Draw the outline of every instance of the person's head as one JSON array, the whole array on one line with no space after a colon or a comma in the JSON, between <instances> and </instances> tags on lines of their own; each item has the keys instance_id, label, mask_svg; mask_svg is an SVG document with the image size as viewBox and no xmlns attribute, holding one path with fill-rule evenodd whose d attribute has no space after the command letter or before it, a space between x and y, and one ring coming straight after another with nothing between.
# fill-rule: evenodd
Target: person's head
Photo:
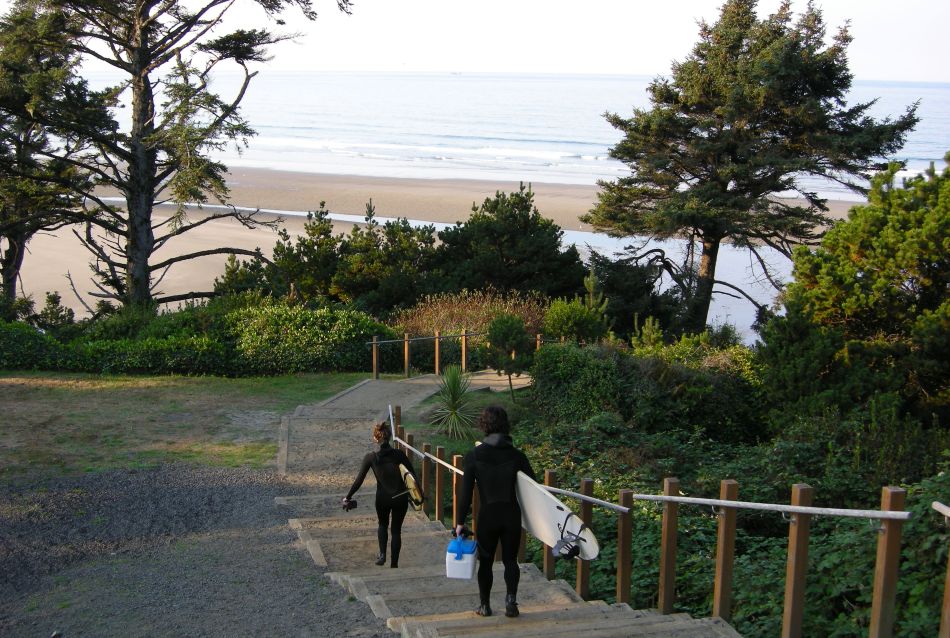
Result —
<instances>
[{"instance_id":1,"label":"person's head","mask_svg":"<svg viewBox=\"0 0 950 638\"><path fill-rule=\"evenodd\" d=\"M376 443L380 444L387 442L391 439L391 431L389 425L385 422L378 422L373 429L373 438Z\"/></svg>"},{"instance_id":2,"label":"person's head","mask_svg":"<svg viewBox=\"0 0 950 638\"><path fill-rule=\"evenodd\" d=\"M497 433L508 435L510 431L510 426L506 412L501 406L488 406L482 412L479 419L478 426L486 435Z\"/></svg>"}]
</instances>

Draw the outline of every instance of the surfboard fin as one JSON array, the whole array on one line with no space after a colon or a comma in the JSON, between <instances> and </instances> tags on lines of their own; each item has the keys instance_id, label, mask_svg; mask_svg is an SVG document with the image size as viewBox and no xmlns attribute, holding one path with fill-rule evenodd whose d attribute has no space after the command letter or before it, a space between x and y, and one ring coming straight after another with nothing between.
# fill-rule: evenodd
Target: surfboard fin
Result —
<instances>
[{"instance_id":1,"label":"surfboard fin","mask_svg":"<svg viewBox=\"0 0 950 638\"><path fill-rule=\"evenodd\" d=\"M573 514L569 513L567 518L563 526L558 526L561 530L561 537L551 549L552 554L555 558L568 559L574 559L578 557L580 553L580 542L587 542L579 534L589 528L583 523L577 533L566 531L567 522Z\"/></svg>"}]
</instances>

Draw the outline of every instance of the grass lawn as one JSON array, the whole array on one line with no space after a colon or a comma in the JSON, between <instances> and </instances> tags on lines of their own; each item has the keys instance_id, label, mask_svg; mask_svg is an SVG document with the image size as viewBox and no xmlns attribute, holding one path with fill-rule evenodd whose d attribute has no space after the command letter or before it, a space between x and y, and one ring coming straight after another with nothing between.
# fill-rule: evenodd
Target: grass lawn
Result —
<instances>
[{"instance_id":1,"label":"grass lawn","mask_svg":"<svg viewBox=\"0 0 950 638\"><path fill-rule=\"evenodd\" d=\"M0 480L31 472L76 472L146 466L165 461L186 460L209 464L267 466L276 458L276 431L281 416L290 412L298 405L319 402L367 378L365 373L335 374L304 374L272 377L240 378L162 376L124 376L0 371Z\"/></svg>"}]
</instances>

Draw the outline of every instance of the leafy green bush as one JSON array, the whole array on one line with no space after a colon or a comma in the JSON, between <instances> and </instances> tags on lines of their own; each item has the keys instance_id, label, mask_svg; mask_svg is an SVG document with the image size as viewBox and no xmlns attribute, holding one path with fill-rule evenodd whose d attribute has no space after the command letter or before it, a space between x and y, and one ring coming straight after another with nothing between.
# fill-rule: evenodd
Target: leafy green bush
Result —
<instances>
[{"instance_id":1,"label":"leafy green bush","mask_svg":"<svg viewBox=\"0 0 950 638\"><path fill-rule=\"evenodd\" d=\"M607 335L608 329L603 315L592 308L587 307L580 299L576 298L570 301L559 299L553 301L548 309L544 319L543 332L546 337L557 338L564 337L578 342L595 343Z\"/></svg>"},{"instance_id":2,"label":"leafy green bush","mask_svg":"<svg viewBox=\"0 0 950 638\"><path fill-rule=\"evenodd\" d=\"M84 371L110 373L167 374L241 374L233 367L235 363L224 345L204 336L191 337L171 337L164 339L151 338L136 340L95 341L75 344L71 345L76 355L75 361Z\"/></svg>"},{"instance_id":3,"label":"leafy green bush","mask_svg":"<svg viewBox=\"0 0 950 638\"><path fill-rule=\"evenodd\" d=\"M531 369L533 396L538 408L546 418L564 422L580 422L595 414L603 412L615 412L627 416L629 412L629 374L631 360L612 348L601 346L594 346L583 348L573 344L559 345L545 345L537 352Z\"/></svg>"},{"instance_id":4,"label":"leafy green bush","mask_svg":"<svg viewBox=\"0 0 950 638\"><path fill-rule=\"evenodd\" d=\"M345 371L368 370L370 366L370 347L366 344L375 335L391 338L395 337L391 330L364 314L356 311L327 309L313 310L282 305L258 308L247 308L228 314L229 329L234 338L234 346L243 374L267 374L308 371Z\"/></svg>"},{"instance_id":5,"label":"leafy green bush","mask_svg":"<svg viewBox=\"0 0 950 638\"><path fill-rule=\"evenodd\" d=\"M0 369L48 369L55 366L60 357L61 344L53 338L44 334L34 327L22 322L8 322L0 320Z\"/></svg>"},{"instance_id":6,"label":"leafy green bush","mask_svg":"<svg viewBox=\"0 0 950 638\"><path fill-rule=\"evenodd\" d=\"M121 308L113 313L105 315L87 323L81 338L92 341L132 339L137 338L140 334L156 317L158 313L154 307L127 306Z\"/></svg>"}]
</instances>

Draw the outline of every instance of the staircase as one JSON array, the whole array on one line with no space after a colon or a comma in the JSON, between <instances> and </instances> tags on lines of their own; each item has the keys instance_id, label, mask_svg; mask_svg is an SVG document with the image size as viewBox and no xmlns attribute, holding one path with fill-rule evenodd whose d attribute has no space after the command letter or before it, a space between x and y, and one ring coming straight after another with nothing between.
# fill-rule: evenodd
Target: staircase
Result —
<instances>
[{"instance_id":1,"label":"staircase","mask_svg":"<svg viewBox=\"0 0 950 638\"><path fill-rule=\"evenodd\" d=\"M730 626L718 618L694 619L686 614L661 615L653 610L634 610L625 604L609 605L600 601L585 602L564 580L547 581L534 564L522 564L519 591L520 618L512 619L503 616L505 589L501 563L496 563L491 605L496 615L485 619L473 613L479 602L476 580L446 579L444 561L450 534L441 523L430 521L422 514L410 511L403 526L403 543L398 570L372 564L377 551L376 521L371 498L363 496L357 509L347 513L339 506L344 493L338 492L294 497L279 497L276 504L311 514L307 517L291 518L289 522L318 567L326 569L325 576L364 603L396 633L405 638L429 638L459 636L485 638L501 636L524 638L583 634L584 638L625 636L741 638Z\"/></svg>"},{"instance_id":2,"label":"staircase","mask_svg":"<svg viewBox=\"0 0 950 638\"><path fill-rule=\"evenodd\" d=\"M340 503L356 472L362 455L374 448L369 441L370 428L388 403L405 406L421 400L436 390L408 384L375 381L359 385L317 406L303 406L282 422L278 458L280 472L308 476L322 488L317 493L276 498L274 503L292 513L289 523L319 569L325 570L325 576L363 603L394 632L405 638L432 638L454 636L480 638L507 636L522 638L579 635L588 638L623 636L741 638L727 623L717 618L694 619L686 614L661 615L654 610L634 610L626 604L609 605L601 601L586 602L563 580L548 581L533 564L522 564L518 598L521 615L514 619L503 616L505 588L500 561L496 565L491 604L496 616L484 618L473 613L479 602L477 581L445 578L445 553L451 535L441 523L430 521L422 514L410 510L403 525L401 554L398 569L373 565L378 548L371 473L357 497L358 508L344 513Z\"/></svg>"}]
</instances>

